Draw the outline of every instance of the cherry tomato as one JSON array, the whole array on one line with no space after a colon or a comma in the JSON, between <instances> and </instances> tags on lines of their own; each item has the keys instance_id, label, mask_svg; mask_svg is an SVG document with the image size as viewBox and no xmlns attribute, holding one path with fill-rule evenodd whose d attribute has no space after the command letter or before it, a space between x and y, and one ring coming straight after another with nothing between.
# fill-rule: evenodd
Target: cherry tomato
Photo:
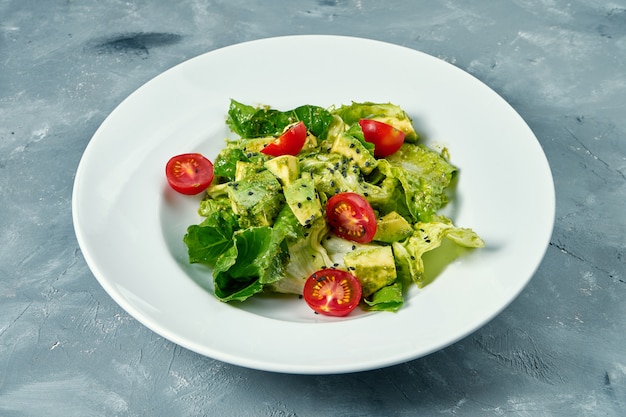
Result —
<instances>
[{"instance_id":1,"label":"cherry tomato","mask_svg":"<svg viewBox=\"0 0 626 417\"><path fill-rule=\"evenodd\" d=\"M368 119L361 119L359 123L361 127L366 141L375 144L374 156L379 158L388 156L399 150L403 143L404 143L405 133L388 124L379 121Z\"/></svg>"},{"instance_id":2,"label":"cherry tomato","mask_svg":"<svg viewBox=\"0 0 626 417\"><path fill-rule=\"evenodd\" d=\"M322 314L333 316L344 316L348 314L356 308L360 301L362 293L362 288L358 279L350 273L342 270L332 269L323 269L312 274L305 283L303 294L306 303L315 311Z\"/></svg>"},{"instance_id":3,"label":"cherry tomato","mask_svg":"<svg viewBox=\"0 0 626 417\"><path fill-rule=\"evenodd\" d=\"M356 193L348 192L344 192L335 195L329 199L326 205L326 216L332 231L339 237L361 243L367 243L371 242L376 232L377 226L375 214L372 208L365 198Z\"/></svg>"},{"instance_id":4,"label":"cherry tomato","mask_svg":"<svg viewBox=\"0 0 626 417\"><path fill-rule=\"evenodd\" d=\"M212 162L201 154L195 153L188 153L172 157L166 164L166 175L168 182L173 189L180 193L188 195L195 195L207 189L214 177L214 170Z\"/></svg>"},{"instance_id":5,"label":"cherry tomato","mask_svg":"<svg viewBox=\"0 0 626 417\"><path fill-rule=\"evenodd\" d=\"M305 142L307 134L307 130L305 124L302 122L298 122L290 127L280 136L261 150L262 153L275 157L283 155L289 155L296 156L302 148Z\"/></svg>"}]
</instances>

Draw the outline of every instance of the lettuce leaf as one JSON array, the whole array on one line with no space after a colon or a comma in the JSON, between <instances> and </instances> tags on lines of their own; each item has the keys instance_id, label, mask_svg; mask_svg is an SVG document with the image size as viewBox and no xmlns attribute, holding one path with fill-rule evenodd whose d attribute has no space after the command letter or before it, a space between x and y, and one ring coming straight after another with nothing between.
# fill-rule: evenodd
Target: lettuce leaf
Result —
<instances>
[{"instance_id":1,"label":"lettuce leaf","mask_svg":"<svg viewBox=\"0 0 626 417\"><path fill-rule=\"evenodd\" d=\"M365 304L364 309L371 311L389 311L396 312L404 305L404 299L402 291L402 287L400 283L396 282L388 286L384 287L377 291L369 297L363 300Z\"/></svg>"},{"instance_id":2,"label":"lettuce leaf","mask_svg":"<svg viewBox=\"0 0 626 417\"><path fill-rule=\"evenodd\" d=\"M237 219L231 209L228 199L211 200L207 199L202 202L200 211L206 214L206 218L198 225L192 225L188 227L187 232L183 239L188 249L189 262L194 263L200 263L210 266L214 266L218 258L233 245L233 237L234 231L239 229Z\"/></svg>"},{"instance_id":3,"label":"lettuce leaf","mask_svg":"<svg viewBox=\"0 0 626 417\"><path fill-rule=\"evenodd\" d=\"M440 154L424 146L405 143L397 152L389 156L384 160L379 161L378 169L388 177L397 179L401 187L396 193L394 199L388 201L384 211L397 211L414 222L419 221L429 221L442 208L448 203L448 197L445 192L457 171L456 167L451 164Z\"/></svg>"},{"instance_id":4,"label":"lettuce leaf","mask_svg":"<svg viewBox=\"0 0 626 417\"><path fill-rule=\"evenodd\" d=\"M288 111L280 111L275 109L254 107L240 103L235 100L231 100L226 122L230 129L242 138L256 138L280 135L288 125L300 121L304 122L309 132L321 139L325 138L333 118L330 112L321 107L309 105L304 105Z\"/></svg>"},{"instance_id":5,"label":"lettuce leaf","mask_svg":"<svg viewBox=\"0 0 626 417\"><path fill-rule=\"evenodd\" d=\"M414 281L420 289L429 282L425 275L423 257L425 253L441 246L443 239L447 238L460 246L468 248L479 248L484 247L484 241L471 229L454 226L450 220L442 216L438 216L433 222L419 222L414 225L414 232L412 236L401 242L394 242L392 246L396 262L396 269L399 281L405 286Z\"/></svg>"},{"instance_id":6,"label":"lettuce leaf","mask_svg":"<svg viewBox=\"0 0 626 417\"><path fill-rule=\"evenodd\" d=\"M229 181L233 181L235 178L237 162L240 161L249 162L249 159L239 147L227 146L216 157L214 165L214 173L216 177L221 177Z\"/></svg>"},{"instance_id":7,"label":"lettuce leaf","mask_svg":"<svg viewBox=\"0 0 626 417\"><path fill-rule=\"evenodd\" d=\"M281 248L281 238L276 238L275 233L271 227L261 226L236 231L233 236L234 244L228 251L218 258L213 271L215 287L215 294L221 301L230 301L235 300L242 301L257 293L262 291L265 285L276 281L284 275L284 266L286 262L286 255Z\"/></svg>"},{"instance_id":8,"label":"lettuce leaf","mask_svg":"<svg viewBox=\"0 0 626 417\"><path fill-rule=\"evenodd\" d=\"M354 102L349 105L344 105L332 111L334 115L338 115L347 125L352 126L357 125L360 119L371 119L383 122L391 125L405 133L405 141L411 143L415 143L418 138L413 126L412 121L403 109L396 105L391 103Z\"/></svg>"}]
</instances>

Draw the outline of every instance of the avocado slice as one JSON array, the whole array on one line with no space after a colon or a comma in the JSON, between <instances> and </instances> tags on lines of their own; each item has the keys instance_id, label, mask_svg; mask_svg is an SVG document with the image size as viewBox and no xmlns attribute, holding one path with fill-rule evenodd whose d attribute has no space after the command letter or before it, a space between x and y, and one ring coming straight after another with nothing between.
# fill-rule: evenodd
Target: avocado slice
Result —
<instances>
[{"instance_id":1,"label":"avocado slice","mask_svg":"<svg viewBox=\"0 0 626 417\"><path fill-rule=\"evenodd\" d=\"M402 216L395 211L393 211L380 218L377 222L377 228L376 233L373 239L381 242L390 243L403 240L409 237L413 234L413 229L410 223Z\"/></svg>"},{"instance_id":2,"label":"avocado slice","mask_svg":"<svg viewBox=\"0 0 626 417\"><path fill-rule=\"evenodd\" d=\"M301 225L306 226L310 225L317 219L323 216L321 204L316 191L314 180L308 176L304 176L283 187L286 201Z\"/></svg>"},{"instance_id":3,"label":"avocado slice","mask_svg":"<svg viewBox=\"0 0 626 417\"><path fill-rule=\"evenodd\" d=\"M228 183L227 189L233 211L239 217L239 221L242 227L261 226L271 226L278 215L284 204L284 198L282 192L282 186L273 174L267 170L263 169L259 171L256 169L247 171L249 175L243 177L240 180Z\"/></svg>"},{"instance_id":4,"label":"avocado slice","mask_svg":"<svg viewBox=\"0 0 626 417\"><path fill-rule=\"evenodd\" d=\"M267 169L279 179L284 186L291 184L294 181L300 176L300 171L297 157L290 155L282 155L265 161L264 166Z\"/></svg>"},{"instance_id":5,"label":"avocado slice","mask_svg":"<svg viewBox=\"0 0 626 417\"><path fill-rule=\"evenodd\" d=\"M344 255L344 264L361 282L363 295L365 298L378 290L394 282L397 276L395 266L395 262L391 246L385 246L371 245L368 247L349 252Z\"/></svg>"},{"instance_id":6,"label":"avocado slice","mask_svg":"<svg viewBox=\"0 0 626 417\"><path fill-rule=\"evenodd\" d=\"M246 178L253 178L260 172L264 170L263 166L253 162L237 161L236 164L235 176L235 180L238 181L242 180Z\"/></svg>"},{"instance_id":7,"label":"avocado slice","mask_svg":"<svg viewBox=\"0 0 626 417\"><path fill-rule=\"evenodd\" d=\"M377 166L377 160L358 139L346 133L344 133L336 137L331 148L331 152L340 154L351 160L353 160L364 174L368 174Z\"/></svg>"}]
</instances>

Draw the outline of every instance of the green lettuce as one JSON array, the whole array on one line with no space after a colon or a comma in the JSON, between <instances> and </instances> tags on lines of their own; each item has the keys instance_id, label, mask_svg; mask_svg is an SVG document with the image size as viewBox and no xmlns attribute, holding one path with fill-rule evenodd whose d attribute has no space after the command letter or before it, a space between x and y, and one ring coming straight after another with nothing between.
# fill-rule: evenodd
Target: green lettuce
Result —
<instances>
[{"instance_id":1,"label":"green lettuce","mask_svg":"<svg viewBox=\"0 0 626 417\"><path fill-rule=\"evenodd\" d=\"M302 227L287 205L284 213L274 227L289 228L293 233L286 234L284 242L287 247L286 251L288 258L281 279L273 282L267 287L270 291L282 293L302 294L304 284L308 277L316 272L333 264L325 249L320 243L328 231L328 227L324 219L319 219L312 223L310 227Z\"/></svg>"},{"instance_id":2,"label":"green lettuce","mask_svg":"<svg viewBox=\"0 0 626 417\"><path fill-rule=\"evenodd\" d=\"M226 197L218 200L206 199L201 202L200 212L206 215L202 223L189 226L183 240L188 249L189 262L194 263L200 263L213 267L219 257L233 246L233 235L235 231L239 229L238 219L231 209L230 203Z\"/></svg>"},{"instance_id":3,"label":"green lettuce","mask_svg":"<svg viewBox=\"0 0 626 417\"><path fill-rule=\"evenodd\" d=\"M365 305L364 308L369 311L389 311L396 312L404 305L404 299L402 290L402 286L398 281L388 286L384 287L377 291L369 297L364 299L363 301Z\"/></svg>"},{"instance_id":4,"label":"green lettuce","mask_svg":"<svg viewBox=\"0 0 626 417\"><path fill-rule=\"evenodd\" d=\"M271 227L263 226L261 227L253 227L236 231L233 235L234 244L223 254L219 257L213 270L216 297L223 301L230 301L235 300L242 301L257 293L261 292L266 284L276 281L282 277L285 263L285 254L281 249L279 239L276 239L275 233Z\"/></svg>"},{"instance_id":5,"label":"green lettuce","mask_svg":"<svg viewBox=\"0 0 626 417\"><path fill-rule=\"evenodd\" d=\"M403 109L396 105L391 103L354 102L349 105L345 105L333 110L333 114L338 116L349 126L357 125L360 119L371 119L383 122L391 125L405 133L405 141L411 143L417 142L418 136L413 127L412 121Z\"/></svg>"},{"instance_id":6,"label":"green lettuce","mask_svg":"<svg viewBox=\"0 0 626 417\"><path fill-rule=\"evenodd\" d=\"M281 111L264 107L260 108L240 103L235 100L231 100L226 123L233 132L244 138L257 138L271 136L277 136L281 134L287 126L299 121L303 121L309 132L321 139L324 139L333 118L332 114L325 109L321 107L309 105L304 105L288 111Z\"/></svg>"},{"instance_id":7,"label":"green lettuce","mask_svg":"<svg viewBox=\"0 0 626 417\"><path fill-rule=\"evenodd\" d=\"M419 222L414 225L414 232L412 236L401 242L394 242L392 246L396 263L396 269L399 281L405 286L413 282L420 288L425 286L429 281L425 274L423 255L428 252L441 246L443 239L447 238L461 247L470 248L479 248L484 247L484 241L471 229L454 226L450 220L442 216L438 216L433 222Z\"/></svg>"},{"instance_id":8,"label":"green lettuce","mask_svg":"<svg viewBox=\"0 0 626 417\"><path fill-rule=\"evenodd\" d=\"M432 150L423 145L417 145L404 143L398 151L379 162L378 168L385 176L397 179L400 185L395 194L383 207L384 212L397 211L414 222L419 221L429 221L442 208L447 204L448 198L446 191L456 174L457 170L443 155Z\"/></svg>"}]
</instances>

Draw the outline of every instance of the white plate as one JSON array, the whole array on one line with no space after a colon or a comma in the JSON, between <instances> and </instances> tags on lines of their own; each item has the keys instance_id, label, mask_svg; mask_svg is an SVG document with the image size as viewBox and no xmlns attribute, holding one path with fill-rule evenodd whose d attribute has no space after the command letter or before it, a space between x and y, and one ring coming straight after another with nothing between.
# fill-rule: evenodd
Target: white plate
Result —
<instances>
[{"instance_id":1,"label":"white plate","mask_svg":"<svg viewBox=\"0 0 626 417\"><path fill-rule=\"evenodd\" d=\"M89 144L77 170L73 198L73 218L79 244L94 275L111 297L136 319L160 335L195 352L233 364L270 371L311 374L340 373L378 368L417 358L452 344L487 323L510 303L531 279L547 248L554 221L554 189L550 169L540 145L520 116L497 94L467 73L432 56L399 46L364 39L330 36L294 36L253 41L216 50L182 63L150 81L123 101L102 124ZM412 289L401 312L356 314L342 320L315 316L300 299L260 298L244 303L224 304L211 295L211 277L202 267L189 265L182 238L188 225L198 222L198 197L186 197L169 191L164 174L165 162L173 155L196 150L213 158L231 135L224 123L230 98L249 104L268 104L284 110L303 104L338 105L356 101L394 102L407 110L429 146L447 146L461 173L456 195L447 212L459 226L474 228L486 242L486 247L460 257L440 272L435 282L422 290Z\"/></svg>"}]
</instances>

